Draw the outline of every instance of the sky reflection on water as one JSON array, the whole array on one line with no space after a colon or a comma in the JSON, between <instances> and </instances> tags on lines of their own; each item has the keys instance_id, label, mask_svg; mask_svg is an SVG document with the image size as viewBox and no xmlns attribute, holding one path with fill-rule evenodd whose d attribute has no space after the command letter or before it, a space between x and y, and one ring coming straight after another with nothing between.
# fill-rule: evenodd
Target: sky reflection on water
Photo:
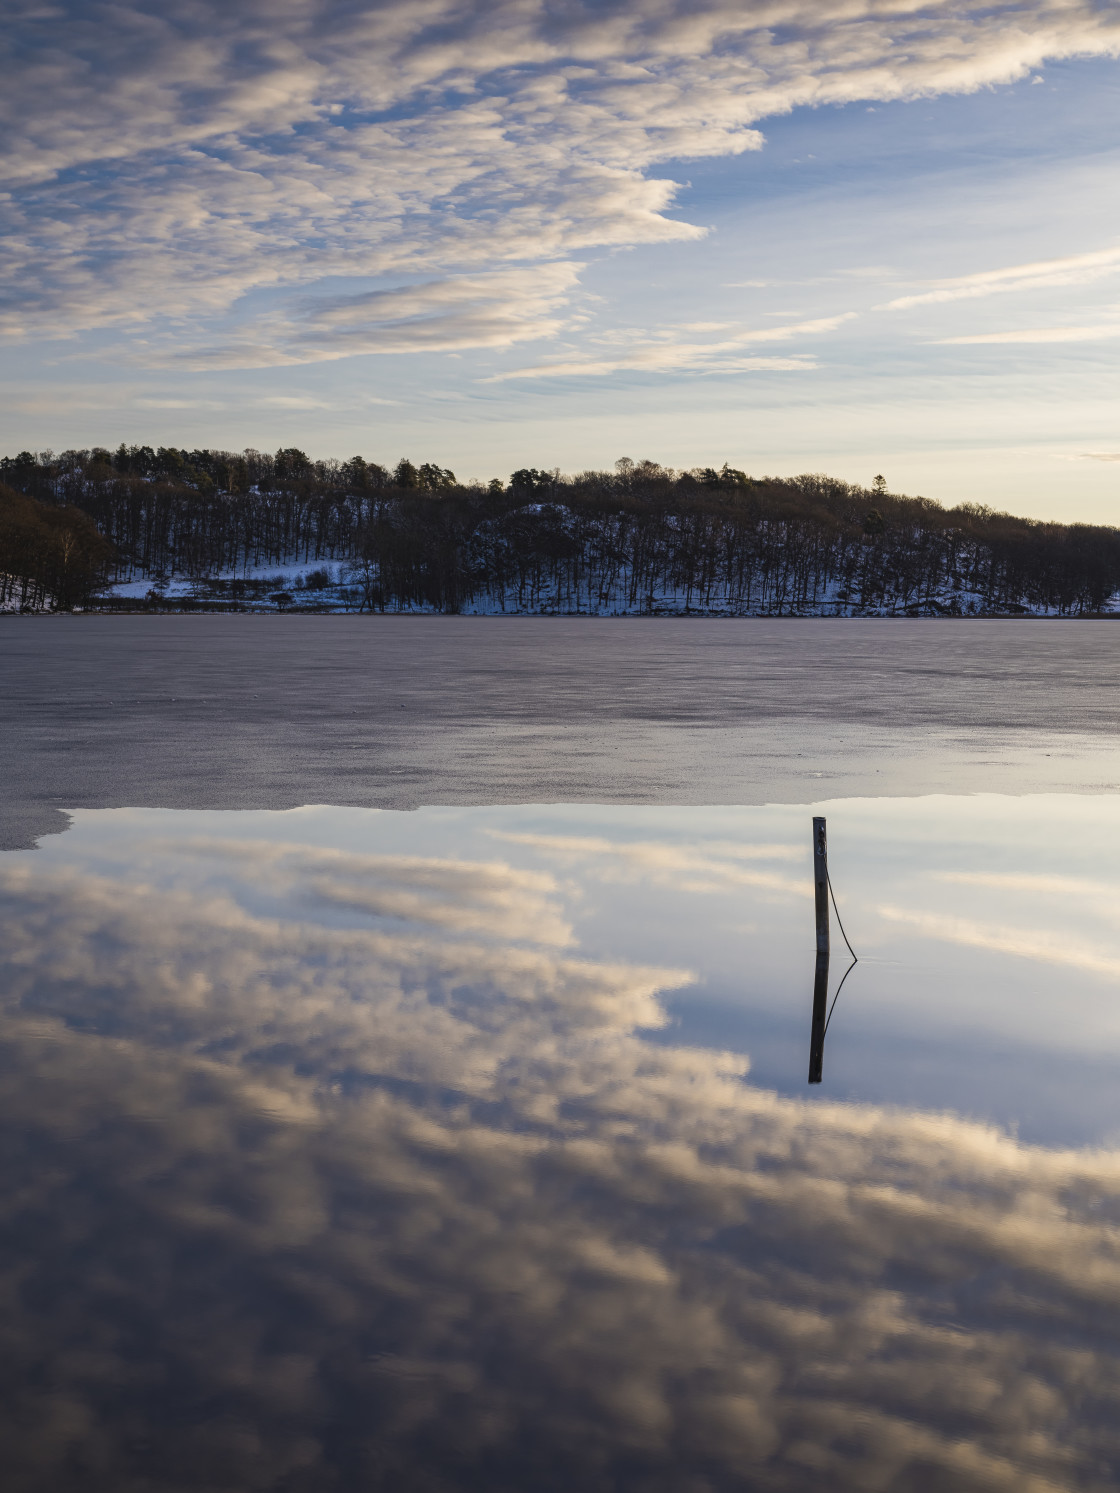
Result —
<instances>
[{"instance_id":1,"label":"sky reflection on water","mask_svg":"<svg viewBox=\"0 0 1120 1493\"><path fill-rule=\"evenodd\" d=\"M771 1489L1103 1489L1116 1483L1120 1265L1116 845L1120 800L1052 797L847 801L826 805L834 885L860 960L829 1031L822 1089L805 1087L814 956L808 809L498 808L395 813L318 808L274 814L88 810L38 851L0 856L4 1251L4 1459L11 1488Z\"/></svg>"}]
</instances>

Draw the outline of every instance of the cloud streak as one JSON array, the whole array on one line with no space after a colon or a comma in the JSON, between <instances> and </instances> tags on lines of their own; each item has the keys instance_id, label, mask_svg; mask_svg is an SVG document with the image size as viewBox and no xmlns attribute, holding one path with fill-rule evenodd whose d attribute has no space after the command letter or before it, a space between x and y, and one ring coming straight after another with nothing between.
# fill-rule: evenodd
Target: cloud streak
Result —
<instances>
[{"instance_id":1,"label":"cloud streak","mask_svg":"<svg viewBox=\"0 0 1120 1493\"><path fill-rule=\"evenodd\" d=\"M1120 959L1113 946L1094 945L1083 937L1057 932L983 922L950 914L919 913L885 904L877 910L884 919L913 928L917 933L937 941L1017 956L1030 960L1078 969L1112 978L1120 975Z\"/></svg>"},{"instance_id":2,"label":"cloud streak","mask_svg":"<svg viewBox=\"0 0 1120 1493\"><path fill-rule=\"evenodd\" d=\"M1100 325L1013 329L984 333L974 333L933 340L933 345L951 346L960 345L1041 344L1078 343L1111 340L1120 336L1120 322Z\"/></svg>"},{"instance_id":3,"label":"cloud streak","mask_svg":"<svg viewBox=\"0 0 1120 1493\"><path fill-rule=\"evenodd\" d=\"M705 373L728 373L758 371L812 371L817 365L812 355L798 354L784 357L745 355L743 350L757 344L779 343L830 332L858 315L852 312L780 326L747 330L729 338L708 342L675 341L671 329L660 340L639 343L623 352L558 360L505 371L492 377L491 382L522 378L600 376L621 371L660 373L674 371Z\"/></svg>"},{"instance_id":4,"label":"cloud streak","mask_svg":"<svg viewBox=\"0 0 1120 1493\"><path fill-rule=\"evenodd\" d=\"M573 836L491 831L493 839L524 846L580 864L584 875L598 880L646 880L655 885L668 885L692 892L725 891L734 887L753 886L801 899L812 895L804 876L796 878L774 869L757 869L755 862L803 861L803 852L785 844L738 845L709 840L700 850L686 845L652 841L621 842L594 836Z\"/></svg>"},{"instance_id":5,"label":"cloud streak","mask_svg":"<svg viewBox=\"0 0 1120 1493\"><path fill-rule=\"evenodd\" d=\"M259 340L175 351L163 360L165 365L202 369L226 367L262 367L323 362L359 355L386 355L421 352L449 352L475 348L502 349L519 342L552 336L572 320L566 303L577 284L580 264L563 262L439 280L310 303L292 316L274 318L262 328Z\"/></svg>"},{"instance_id":6,"label":"cloud streak","mask_svg":"<svg viewBox=\"0 0 1120 1493\"><path fill-rule=\"evenodd\" d=\"M1008 267L940 281L933 290L893 299L883 309L909 309L913 307L986 297L990 295L1086 284L1120 272L1120 248L1111 248L1077 255Z\"/></svg>"}]
</instances>

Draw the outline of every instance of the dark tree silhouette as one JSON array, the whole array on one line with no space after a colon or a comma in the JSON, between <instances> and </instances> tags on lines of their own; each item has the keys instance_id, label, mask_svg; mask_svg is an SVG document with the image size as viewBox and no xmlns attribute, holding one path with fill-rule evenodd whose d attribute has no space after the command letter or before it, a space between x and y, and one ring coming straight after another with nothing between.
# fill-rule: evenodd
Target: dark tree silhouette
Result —
<instances>
[{"instance_id":1,"label":"dark tree silhouette","mask_svg":"<svg viewBox=\"0 0 1120 1493\"><path fill-rule=\"evenodd\" d=\"M0 483L0 603L35 610L46 608L70 609L87 602L107 576L114 557L111 545L101 536L90 517L75 507L44 503Z\"/></svg>"}]
</instances>

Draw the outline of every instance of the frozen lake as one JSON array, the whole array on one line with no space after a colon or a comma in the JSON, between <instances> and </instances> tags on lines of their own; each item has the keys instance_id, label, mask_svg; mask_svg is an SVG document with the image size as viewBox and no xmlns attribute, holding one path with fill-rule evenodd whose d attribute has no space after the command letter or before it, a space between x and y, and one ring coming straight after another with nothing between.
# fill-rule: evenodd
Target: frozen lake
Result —
<instances>
[{"instance_id":1,"label":"frozen lake","mask_svg":"<svg viewBox=\"0 0 1120 1493\"><path fill-rule=\"evenodd\" d=\"M338 1489L731 1493L735 1490L1104 1490L1120 1479L1120 1014L1120 770L1115 625L198 617L11 619L0 627L9 780L0 868L0 1195L5 1201L5 1485L21 1490ZM825 814L838 908L859 958L834 1006L820 1086L807 1084L814 959L810 824ZM848 964L834 921L831 995Z\"/></svg>"},{"instance_id":2,"label":"frozen lake","mask_svg":"<svg viewBox=\"0 0 1120 1493\"><path fill-rule=\"evenodd\" d=\"M65 822L59 808L125 806L281 809L315 802L375 807L532 802L758 804L886 794L1120 790L1119 623L653 619L259 616L27 617L0 619L0 744L8 779L0 811L0 845L20 845Z\"/></svg>"}]
</instances>

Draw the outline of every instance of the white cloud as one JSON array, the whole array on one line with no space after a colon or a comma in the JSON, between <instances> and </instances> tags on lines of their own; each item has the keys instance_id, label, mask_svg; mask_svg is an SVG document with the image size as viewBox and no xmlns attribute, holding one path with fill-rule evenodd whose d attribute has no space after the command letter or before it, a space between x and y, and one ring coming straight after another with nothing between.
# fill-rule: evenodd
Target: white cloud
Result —
<instances>
[{"instance_id":1,"label":"white cloud","mask_svg":"<svg viewBox=\"0 0 1120 1493\"><path fill-rule=\"evenodd\" d=\"M1048 898L1055 895L1080 899L1088 897L1111 905L1115 900L1115 887L1107 881L1071 876L1021 872L974 872L953 871L932 873L933 879L942 882L1029 893L1033 892Z\"/></svg>"},{"instance_id":2,"label":"white cloud","mask_svg":"<svg viewBox=\"0 0 1120 1493\"><path fill-rule=\"evenodd\" d=\"M551 874L513 868L499 862L473 862L426 857L348 853L293 844L196 838L178 844L177 851L251 867L254 885L294 894L310 892L315 899L380 918L405 921L484 936L560 947L572 943L571 926L555 910L556 884Z\"/></svg>"},{"instance_id":3,"label":"white cloud","mask_svg":"<svg viewBox=\"0 0 1120 1493\"><path fill-rule=\"evenodd\" d=\"M178 350L162 360L192 367L258 366L329 361L360 354L385 354L477 348L499 348L557 333L566 322L565 303L576 285L581 266L567 261L472 276L462 276L342 297L310 301L290 317L275 317L261 327L261 341Z\"/></svg>"},{"instance_id":4,"label":"white cloud","mask_svg":"<svg viewBox=\"0 0 1120 1493\"><path fill-rule=\"evenodd\" d=\"M1120 958L1114 946L1094 945L1083 937L1025 927L987 923L957 916L915 912L887 905L878 909L880 915L891 921L905 924L924 936L939 941L1019 956L1028 960L1066 966L1113 978L1120 976Z\"/></svg>"},{"instance_id":5,"label":"white cloud","mask_svg":"<svg viewBox=\"0 0 1120 1493\"><path fill-rule=\"evenodd\" d=\"M1120 336L1120 323L1102 324L1104 325L1016 329L985 333L968 334L934 340L932 345L1039 344L1074 343L1110 340Z\"/></svg>"},{"instance_id":6,"label":"white cloud","mask_svg":"<svg viewBox=\"0 0 1120 1493\"><path fill-rule=\"evenodd\" d=\"M792 372L813 371L818 365L810 356L714 358L709 347L701 345L643 348L623 358L588 358L522 367L491 376L489 383L523 378L532 379L552 377L597 377L622 371L655 372L686 371L707 374L769 371Z\"/></svg>"},{"instance_id":7,"label":"white cloud","mask_svg":"<svg viewBox=\"0 0 1120 1493\"><path fill-rule=\"evenodd\" d=\"M907 309L917 306L985 297L997 294L1089 283L1120 272L1120 246L1044 261L1038 261L939 281L933 290L893 299L882 309Z\"/></svg>"},{"instance_id":8,"label":"white cloud","mask_svg":"<svg viewBox=\"0 0 1120 1493\"><path fill-rule=\"evenodd\" d=\"M217 410L222 408L222 401L214 399L197 399L151 396L147 397L138 397L131 401L135 408L147 410L181 410L192 409Z\"/></svg>"},{"instance_id":9,"label":"white cloud","mask_svg":"<svg viewBox=\"0 0 1120 1493\"><path fill-rule=\"evenodd\" d=\"M600 356L592 354L573 359L563 359L506 371L492 377L491 382L520 378L599 376L620 371L652 372L685 371L700 373L727 373L757 371L812 371L817 365L812 355L803 354L784 357L743 356L743 349L752 345L788 341L807 336L827 333L854 317L857 313L844 313L839 315L769 328L751 329L721 340L708 342L673 341L675 329L668 329L655 340L641 343L620 354Z\"/></svg>"},{"instance_id":10,"label":"white cloud","mask_svg":"<svg viewBox=\"0 0 1120 1493\"><path fill-rule=\"evenodd\" d=\"M291 330L304 314L291 294L330 277L448 278L511 265L567 260L587 248L696 238L704 229L670 216L676 186L650 174L663 162L758 149L757 121L799 105L910 98L1022 78L1049 57L1114 53L1120 48L1120 16L1087 0L1029 0L1025 6L945 0L931 7L882 7L870 0L774 0L762 8L737 0L576 3L558 11L535 0L432 0L356 8L343 0L247 0L233 7L203 0L147 7L134 0L109 8L64 0L45 19L35 7L17 7L4 26L0 123L6 129L2 327L19 336L67 335L86 327L148 328L155 341L177 343L177 319L213 318L217 363L315 360L354 352L501 346L552 330L561 307L503 322L498 308L424 316L394 340L372 306L348 308L356 320ZM268 291L284 305L278 343L267 311L243 309L237 333L225 321L249 291Z\"/></svg>"},{"instance_id":11,"label":"white cloud","mask_svg":"<svg viewBox=\"0 0 1120 1493\"><path fill-rule=\"evenodd\" d=\"M264 409L295 410L313 410L330 409L330 402L311 396L278 396L262 396L255 401L257 407Z\"/></svg>"},{"instance_id":12,"label":"white cloud","mask_svg":"<svg viewBox=\"0 0 1120 1493\"><path fill-rule=\"evenodd\" d=\"M494 839L531 847L564 859L580 862L583 875L606 880L642 880L700 893L742 886L752 886L800 899L811 895L805 876L794 878L772 869L761 870L751 863L805 859L800 849L782 844L739 845L708 840L701 851L686 845L652 841L614 841L594 836L573 836L491 831Z\"/></svg>"}]
</instances>

